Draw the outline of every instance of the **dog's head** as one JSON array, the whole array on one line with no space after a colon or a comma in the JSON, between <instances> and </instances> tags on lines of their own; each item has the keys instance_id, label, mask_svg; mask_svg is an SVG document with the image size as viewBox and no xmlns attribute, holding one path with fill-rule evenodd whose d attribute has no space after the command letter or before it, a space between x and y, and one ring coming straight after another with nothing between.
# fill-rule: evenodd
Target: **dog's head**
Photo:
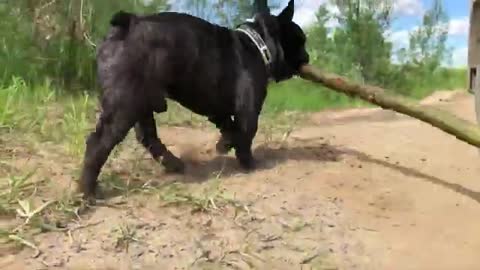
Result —
<instances>
[{"instance_id":1,"label":"dog's head","mask_svg":"<svg viewBox=\"0 0 480 270\"><path fill-rule=\"evenodd\" d=\"M293 21L294 11L294 0L290 0L288 4L279 15L276 16L271 14L257 14L255 17L255 21L263 28L265 40L271 52L273 58L272 69L272 75L277 82L288 79L297 74L301 66L309 63L309 55L305 47L306 40L306 36L300 26Z\"/></svg>"}]
</instances>

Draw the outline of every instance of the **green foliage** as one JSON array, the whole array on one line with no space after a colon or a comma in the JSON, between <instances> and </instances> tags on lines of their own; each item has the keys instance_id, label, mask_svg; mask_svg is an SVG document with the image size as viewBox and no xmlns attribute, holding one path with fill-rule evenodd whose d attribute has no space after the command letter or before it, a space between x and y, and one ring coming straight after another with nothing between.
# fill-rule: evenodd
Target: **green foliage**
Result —
<instances>
[{"instance_id":1,"label":"green foliage","mask_svg":"<svg viewBox=\"0 0 480 270\"><path fill-rule=\"evenodd\" d=\"M423 17L422 26L410 33L410 40L408 49L401 52L407 55L402 56L407 63L427 72L434 72L441 64L442 60L449 56L446 46L446 42L448 33L448 16L445 12L440 0L435 0L431 9L426 12Z\"/></svg>"},{"instance_id":2,"label":"green foliage","mask_svg":"<svg viewBox=\"0 0 480 270\"><path fill-rule=\"evenodd\" d=\"M357 0L353 1L335 0L340 12L335 18L339 21L340 25L335 31L333 37L336 52L339 53L344 62L356 64L360 67L360 73L363 79L372 83L378 83L384 81L386 75L385 68L390 63L391 55L391 44L385 41L383 34L389 25L391 20L390 16L391 6L387 1L381 0L371 0L365 1Z\"/></svg>"},{"instance_id":3,"label":"green foliage","mask_svg":"<svg viewBox=\"0 0 480 270\"><path fill-rule=\"evenodd\" d=\"M465 88L466 84L465 70L442 67L442 63L447 62L450 56L446 43L448 31L448 16L439 0L434 1L431 8L425 12L421 26L410 33L409 46L400 50L396 56L391 44L386 37L393 21L391 0L333 0L321 6L317 13L317 22L308 29L308 48L314 64L329 71L341 74L357 81L381 86L415 98L421 98L437 89ZM400 60L398 64L392 61L394 56ZM332 24L332 19L338 23L332 27L326 27ZM335 6L338 10L333 10L330 6ZM324 98L318 103L324 103Z\"/></svg>"},{"instance_id":4,"label":"green foliage","mask_svg":"<svg viewBox=\"0 0 480 270\"><path fill-rule=\"evenodd\" d=\"M0 50L0 73L4 82L9 81L13 76L21 77L29 84L42 84L45 79L49 79L52 83L69 90L76 89L94 89L96 78L94 61L95 53L95 43L101 39L109 26L109 21L113 13L121 9L139 12L152 12L167 8L166 0L153 0L148 2L139 0L104 0L100 1L90 0L66 0L60 1L40 0L36 1L28 0L5 0L0 3L0 15L5 19L0 22L1 43Z\"/></svg>"},{"instance_id":5,"label":"green foliage","mask_svg":"<svg viewBox=\"0 0 480 270\"><path fill-rule=\"evenodd\" d=\"M266 0L177 0L174 5L176 10L188 13L228 27L234 27L249 18L253 17L256 9L265 9L261 6L265 5ZM283 1L278 0L271 0L267 2L270 9L277 9Z\"/></svg>"}]
</instances>

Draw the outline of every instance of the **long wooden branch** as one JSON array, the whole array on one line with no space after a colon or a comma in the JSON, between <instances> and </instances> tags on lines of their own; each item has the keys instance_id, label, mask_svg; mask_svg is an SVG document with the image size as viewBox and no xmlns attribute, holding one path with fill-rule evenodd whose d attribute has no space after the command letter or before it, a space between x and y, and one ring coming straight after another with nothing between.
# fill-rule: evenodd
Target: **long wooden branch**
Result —
<instances>
[{"instance_id":1,"label":"long wooden branch","mask_svg":"<svg viewBox=\"0 0 480 270\"><path fill-rule=\"evenodd\" d=\"M420 120L440 129L473 146L480 147L480 128L472 123L463 119L461 119L445 111L434 108L421 106L418 102L386 91L385 89L379 87L367 85L356 84L341 76L324 72L310 65L306 65L302 67L300 74L302 78L319 83L331 89L351 96L360 98L368 102L379 106L385 109L392 110L407 115Z\"/></svg>"}]
</instances>

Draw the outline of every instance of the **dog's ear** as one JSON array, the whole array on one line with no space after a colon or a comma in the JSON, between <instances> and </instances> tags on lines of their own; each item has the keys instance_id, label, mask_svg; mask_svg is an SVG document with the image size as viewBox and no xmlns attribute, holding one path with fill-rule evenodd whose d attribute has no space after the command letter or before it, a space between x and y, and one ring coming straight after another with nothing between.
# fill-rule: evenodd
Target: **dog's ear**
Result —
<instances>
[{"instance_id":1,"label":"dog's ear","mask_svg":"<svg viewBox=\"0 0 480 270\"><path fill-rule=\"evenodd\" d=\"M288 22L293 20L294 12L294 0L290 0L288 3L287 7L278 15L278 17L281 21Z\"/></svg>"}]
</instances>

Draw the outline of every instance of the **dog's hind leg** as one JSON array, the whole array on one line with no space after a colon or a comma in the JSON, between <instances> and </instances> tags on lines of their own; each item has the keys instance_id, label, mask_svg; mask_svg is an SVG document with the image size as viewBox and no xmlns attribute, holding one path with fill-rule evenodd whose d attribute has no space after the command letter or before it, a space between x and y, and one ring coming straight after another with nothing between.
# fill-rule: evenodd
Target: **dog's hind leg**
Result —
<instances>
[{"instance_id":1,"label":"dog's hind leg","mask_svg":"<svg viewBox=\"0 0 480 270\"><path fill-rule=\"evenodd\" d=\"M162 156L162 164L168 172L175 172L179 173L184 171L185 167L183 162L168 150L164 144L163 144L158 136L154 117L152 112L151 112L144 115L135 125L135 131L137 140L146 148L155 160L159 161Z\"/></svg>"},{"instance_id":2,"label":"dog's hind leg","mask_svg":"<svg viewBox=\"0 0 480 270\"><path fill-rule=\"evenodd\" d=\"M232 119L230 115L226 116L221 117L217 116L213 117L209 117L209 121L215 124L215 125L220 131L220 137L216 145L216 149L217 153L222 154L226 154L234 147L233 138L234 133L237 132L236 122Z\"/></svg>"},{"instance_id":3,"label":"dog's hind leg","mask_svg":"<svg viewBox=\"0 0 480 270\"><path fill-rule=\"evenodd\" d=\"M122 103L124 99L116 95L112 95L114 100L110 100L108 96L102 100L103 110L97 123L96 130L89 135L86 142L86 149L84 157L83 164L79 186L79 191L83 193L84 198L89 200L94 199L96 194L97 182L97 178L108 157L115 146L123 140L136 121L136 117L137 113L132 106L129 107Z\"/></svg>"}]
</instances>

